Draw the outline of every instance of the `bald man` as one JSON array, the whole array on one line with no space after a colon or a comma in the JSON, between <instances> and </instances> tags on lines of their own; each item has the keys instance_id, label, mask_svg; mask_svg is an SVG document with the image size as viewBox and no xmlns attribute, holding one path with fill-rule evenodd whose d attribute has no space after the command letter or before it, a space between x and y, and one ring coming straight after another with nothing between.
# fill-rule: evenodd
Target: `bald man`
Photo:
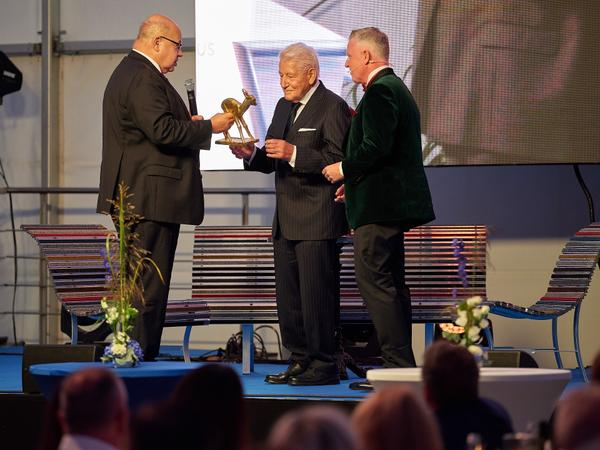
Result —
<instances>
[{"instance_id":1,"label":"bald man","mask_svg":"<svg viewBox=\"0 0 600 450\"><path fill-rule=\"evenodd\" d=\"M90 368L75 373L69 376L62 385L59 395L58 419L63 433L58 450L109 450L126 448L127 439L129 430L129 413L127 392L123 381L110 370L105 368Z\"/></svg>"},{"instance_id":2,"label":"bald man","mask_svg":"<svg viewBox=\"0 0 600 450\"><path fill-rule=\"evenodd\" d=\"M132 50L115 69L106 87L103 103L103 140L102 161L97 213L112 213L110 200L116 198L118 184L122 181L129 187L136 213L144 217L135 230L139 235L141 248L148 250L163 275L165 283L152 271L147 271L143 277L145 303L135 305L140 311L132 336L141 343L146 360L152 360L158 355L175 252L178 239L180 224L201 224L204 214L203 190L199 164L199 149L210 149L212 134L230 129L234 117L228 113L217 114L205 121L202 116L190 116L182 99L163 74L174 71L182 52L181 30L174 21L162 15L152 15L142 23Z\"/></svg>"}]
</instances>

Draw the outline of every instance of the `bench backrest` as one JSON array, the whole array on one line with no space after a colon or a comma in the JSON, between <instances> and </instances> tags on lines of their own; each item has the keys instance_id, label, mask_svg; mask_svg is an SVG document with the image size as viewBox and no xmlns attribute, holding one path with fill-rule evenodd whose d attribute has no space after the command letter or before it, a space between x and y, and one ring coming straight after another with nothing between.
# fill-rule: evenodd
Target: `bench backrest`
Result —
<instances>
[{"instance_id":1,"label":"bench backrest","mask_svg":"<svg viewBox=\"0 0 600 450\"><path fill-rule=\"evenodd\" d=\"M105 264L104 250L107 236L111 232L102 225L23 225L22 228L36 240L45 259L54 285L56 296L69 312L78 316L88 316L101 313L100 301L103 297L111 295L107 279L109 272Z\"/></svg>"},{"instance_id":2,"label":"bench backrest","mask_svg":"<svg viewBox=\"0 0 600 450\"><path fill-rule=\"evenodd\" d=\"M178 301L170 300L167 309L166 326L174 326L187 324L224 323L275 322L277 318L275 295L275 280L270 227L217 227L197 226L195 232L193 256L192 296L190 300ZM475 294L486 298L486 262L487 228L481 225L435 226L418 227L405 234L406 262L406 279L411 291L414 322L443 322L453 319L455 303ZM70 313L81 316L101 313L100 300L110 294L107 281L108 270L105 266L103 251L109 230L100 225L27 225L22 227L38 242L48 265L58 298ZM362 322L370 320L363 300L358 290L354 275L353 248L351 235L339 240L341 249L340 264L341 320L345 322ZM457 257L452 243L454 239L462 239L469 287L464 287L458 272Z\"/></svg>"},{"instance_id":3,"label":"bench backrest","mask_svg":"<svg viewBox=\"0 0 600 450\"><path fill-rule=\"evenodd\" d=\"M275 280L270 227L214 227L198 226L195 231L193 259L192 301L169 304L169 308L178 308L180 313L186 312L191 316L196 307L201 306L203 314L207 314L211 322L230 323L259 322L273 322L277 320L275 297ZM465 298L476 295L486 298L486 261L487 229L484 225L436 226L421 226L405 234L406 262L406 279L411 291L413 322L438 322L452 320L455 314L454 305ZM355 282L352 237L347 236L340 239L341 253L340 257L341 267L340 285L341 303L341 320L345 322L362 322L370 320L366 307ZM466 259L465 271L468 276L468 287L464 287L458 272L458 263L453 244L453 239L460 239L465 244L462 254Z\"/></svg>"}]
</instances>

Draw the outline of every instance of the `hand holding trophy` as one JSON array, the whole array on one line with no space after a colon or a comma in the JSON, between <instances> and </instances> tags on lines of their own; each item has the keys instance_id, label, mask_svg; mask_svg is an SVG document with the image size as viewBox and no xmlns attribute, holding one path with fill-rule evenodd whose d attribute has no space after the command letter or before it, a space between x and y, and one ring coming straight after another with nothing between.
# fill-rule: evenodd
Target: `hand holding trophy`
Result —
<instances>
[{"instance_id":1,"label":"hand holding trophy","mask_svg":"<svg viewBox=\"0 0 600 450\"><path fill-rule=\"evenodd\" d=\"M234 120L239 132L239 137L230 136L229 131L224 131L224 139L217 140L216 143L219 144L231 146L243 146L255 143L259 141L253 137L246 123L243 118L243 115L251 105L257 105L256 98L243 89L244 99L242 103L232 98L224 99L221 105L223 112L230 113L234 116ZM244 129L247 134L247 136L244 136Z\"/></svg>"}]
</instances>

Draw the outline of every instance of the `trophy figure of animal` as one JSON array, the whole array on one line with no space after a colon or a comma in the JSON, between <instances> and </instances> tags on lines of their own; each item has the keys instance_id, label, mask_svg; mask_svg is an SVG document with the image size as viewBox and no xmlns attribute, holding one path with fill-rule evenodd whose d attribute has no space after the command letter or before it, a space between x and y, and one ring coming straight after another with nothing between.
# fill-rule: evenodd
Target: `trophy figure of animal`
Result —
<instances>
[{"instance_id":1,"label":"trophy figure of animal","mask_svg":"<svg viewBox=\"0 0 600 450\"><path fill-rule=\"evenodd\" d=\"M256 99L253 95L249 94L245 89L242 89L244 99L242 103L233 98L227 98L221 102L221 106L224 112L230 113L234 116L234 120L239 132L239 137L231 137L228 131L224 131L224 139L216 141L219 144L231 145L238 144L252 144L259 141L253 137L242 115L247 111L250 106L257 104ZM247 137L244 136L244 129L247 134Z\"/></svg>"}]
</instances>

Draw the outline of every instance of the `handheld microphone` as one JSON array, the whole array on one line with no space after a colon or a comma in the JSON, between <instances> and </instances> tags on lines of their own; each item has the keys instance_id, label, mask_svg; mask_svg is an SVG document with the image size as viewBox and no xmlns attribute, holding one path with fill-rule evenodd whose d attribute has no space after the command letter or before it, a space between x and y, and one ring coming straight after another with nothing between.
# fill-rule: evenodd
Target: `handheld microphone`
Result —
<instances>
[{"instance_id":1,"label":"handheld microphone","mask_svg":"<svg viewBox=\"0 0 600 450\"><path fill-rule=\"evenodd\" d=\"M184 84L187 92L190 113L193 117L198 114L195 94L195 87L193 79L187 79Z\"/></svg>"}]
</instances>

